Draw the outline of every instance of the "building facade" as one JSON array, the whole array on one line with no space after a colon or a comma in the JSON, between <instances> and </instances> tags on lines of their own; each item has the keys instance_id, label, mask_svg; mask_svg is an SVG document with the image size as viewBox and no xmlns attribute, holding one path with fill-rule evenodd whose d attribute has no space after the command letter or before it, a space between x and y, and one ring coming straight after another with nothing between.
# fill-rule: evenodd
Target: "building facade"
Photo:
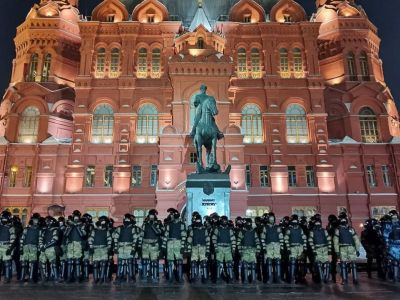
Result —
<instances>
[{"instance_id":1,"label":"building facade","mask_svg":"<svg viewBox=\"0 0 400 300\"><path fill-rule=\"evenodd\" d=\"M352 0L316 1L316 10L310 19L301 6L293 0L240 0L166 1L151 0L135 1L103 0L93 11L91 16L80 16L77 0L41 0L28 14L24 23L18 27L15 41L16 51L11 81L0 108L0 206L24 218L34 211L47 213L49 207L62 206L67 214L76 208L97 217L103 214L111 215L118 223L125 212L133 212L140 222L148 210L155 207L164 216L169 206L184 210L186 200L185 183L187 175L195 170L196 155L189 135L193 121L194 108L193 101L202 83L207 85L209 94L217 99L219 112L216 121L225 138L218 143L218 159L223 169L231 165L231 217L241 215L256 216L272 210L280 217L294 213L307 216L319 212L324 216L346 210L357 223L369 216L377 216L399 206L400 180L400 133L397 108L385 81L379 53L380 37L363 9Z\"/></svg>"}]
</instances>

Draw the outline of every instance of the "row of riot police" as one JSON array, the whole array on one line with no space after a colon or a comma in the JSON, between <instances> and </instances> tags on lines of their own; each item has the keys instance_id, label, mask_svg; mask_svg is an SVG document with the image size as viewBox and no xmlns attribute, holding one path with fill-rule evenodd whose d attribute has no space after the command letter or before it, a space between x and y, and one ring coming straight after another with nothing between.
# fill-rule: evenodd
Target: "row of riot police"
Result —
<instances>
[{"instance_id":1,"label":"row of riot police","mask_svg":"<svg viewBox=\"0 0 400 300\"><path fill-rule=\"evenodd\" d=\"M244 283L255 283L259 280L269 283L279 283L283 280L291 283L304 281L307 272L311 271L313 280L320 282L336 281L336 270L339 265L342 284L348 284L348 274L352 273L354 284L358 283L356 259L359 255L360 241L346 214L329 216L327 228L323 228L321 216L317 214L309 220L296 216L284 217L278 225L272 212L256 218L253 226L253 219L237 217L234 222L223 216L215 214L202 218L196 211L192 216L191 223L187 228L178 211L170 207L167 218L163 222L157 218L157 210L150 210L141 227L137 226L135 217L130 214L124 215L122 225L115 228L112 219L102 216L94 223L90 215L74 211L66 220L61 216L58 220L49 216L43 218L37 213L33 214L27 226L22 228L21 222L7 211L3 211L0 216L0 254L1 270L6 282L10 282L14 263L18 278L22 282L28 280L32 282L52 280L56 282L89 280L89 270L92 269L94 283L110 281L116 261L116 284L135 281L138 274L141 280L159 282L160 259L164 259L164 277L171 282L183 282L183 274L187 273L190 283L198 280L218 282L224 280L228 282L240 280ZM379 222L373 219L367 220L360 240L366 251L368 260L368 274L371 275L372 261L376 259L380 278L387 275L394 280L399 279L400 251L400 229L397 212L393 211ZM188 268L184 272L184 259L186 259Z\"/></svg>"}]
</instances>

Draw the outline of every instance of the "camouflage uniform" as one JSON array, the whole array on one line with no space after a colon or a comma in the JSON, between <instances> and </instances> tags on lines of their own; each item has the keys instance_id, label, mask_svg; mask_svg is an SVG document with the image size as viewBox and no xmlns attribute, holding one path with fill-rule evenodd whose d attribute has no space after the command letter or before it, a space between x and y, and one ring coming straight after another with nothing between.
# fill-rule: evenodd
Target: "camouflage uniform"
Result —
<instances>
[{"instance_id":1,"label":"camouflage uniform","mask_svg":"<svg viewBox=\"0 0 400 300\"><path fill-rule=\"evenodd\" d=\"M21 261L22 259L22 267L21 280L24 281L25 277L26 270L28 270L29 280L33 281L36 276L35 272L37 268L39 251L39 243L40 229L38 224L34 225L31 224L24 228L21 238L20 243L20 252L22 256Z\"/></svg>"},{"instance_id":2,"label":"camouflage uniform","mask_svg":"<svg viewBox=\"0 0 400 300\"><path fill-rule=\"evenodd\" d=\"M199 225L193 225L189 228L188 232L187 245L187 252L189 253L191 260L191 279L192 281L196 280L198 276L202 273L203 279L207 280L208 276L207 261L209 255L210 249L210 237L208 233L207 228L201 224L201 216Z\"/></svg>"},{"instance_id":3,"label":"camouflage uniform","mask_svg":"<svg viewBox=\"0 0 400 300\"><path fill-rule=\"evenodd\" d=\"M125 223L124 221L124 225L118 227L114 232L114 237L113 235L115 249L118 259L117 276L118 282L122 282L123 279L128 275L128 280L135 280L135 269L134 271L135 260L138 256L137 250L138 246L139 238L141 234L141 230L136 226L132 223Z\"/></svg>"},{"instance_id":4,"label":"camouflage uniform","mask_svg":"<svg viewBox=\"0 0 400 300\"><path fill-rule=\"evenodd\" d=\"M393 225L392 230L389 234L388 239L388 254L391 261L391 265L393 272L393 277L392 279L394 282L399 281L400 255L400 226L394 226Z\"/></svg>"},{"instance_id":5,"label":"camouflage uniform","mask_svg":"<svg viewBox=\"0 0 400 300\"><path fill-rule=\"evenodd\" d=\"M108 260L112 242L112 237L106 223L105 226L100 226L92 230L88 238L89 252L92 256L93 266L93 277L96 284L99 280L105 283L107 276L106 272Z\"/></svg>"},{"instance_id":6,"label":"camouflage uniform","mask_svg":"<svg viewBox=\"0 0 400 300\"><path fill-rule=\"evenodd\" d=\"M182 282L183 270L183 252L184 252L187 233L185 224L178 218L172 220L165 225L165 231L164 235L162 248L165 253L166 250L166 258L168 262L168 277L171 282L173 279L173 272L175 261L178 274L178 281Z\"/></svg>"},{"instance_id":7,"label":"camouflage uniform","mask_svg":"<svg viewBox=\"0 0 400 300\"><path fill-rule=\"evenodd\" d=\"M0 228L0 262L4 265L5 269L5 282L8 283L10 282L12 274L12 260L11 262L12 256L13 246L15 242L15 230L11 223L11 215L7 212L3 212L2 214ZM7 217L8 221L4 221ZM9 214L9 217L5 216Z\"/></svg>"},{"instance_id":8,"label":"camouflage uniform","mask_svg":"<svg viewBox=\"0 0 400 300\"><path fill-rule=\"evenodd\" d=\"M242 282L248 282L249 271L251 272L252 282L255 283L256 281L256 268L257 256L261 250L260 241L257 232L255 228L251 228L251 223L250 226L246 226L239 232L238 237L237 243L238 247L238 251L241 257L243 275Z\"/></svg>"},{"instance_id":9,"label":"camouflage uniform","mask_svg":"<svg viewBox=\"0 0 400 300\"><path fill-rule=\"evenodd\" d=\"M71 282L73 279L73 275L75 272L75 279L79 281L81 274L81 262L83 255L83 245L85 241L86 233L85 225L79 221L70 221L66 228L65 235L67 252L68 266L68 278Z\"/></svg>"},{"instance_id":10,"label":"camouflage uniform","mask_svg":"<svg viewBox=\"0 0 400 300\"><path fill-rule=\"evenodd\" d=\"M225 261L227 268L228 276L232 281L233 277L233 263L232 265L233 258L233 254L236 249L236 238L233 229L227 225L220 225L214 229L212 237L212 241L215 246L216 256L217 266L218 264L217 273L217 278L219 279L221 278L221 274L223 270L223 264Z\"/></svg>"},{"instance_id":11,"label":"camouflage uniform","mask_svg":"<svg viewBox=\"0 0 400 300\"><path fill-rule=\"evenodd\" d=\"M302 271L304 266L304 252L306 251L307 243L306 245L307 239L302 229L299 225L292 225L288 227L285 233L285 237L284 238L286 247L288 251L289 255L289 259L290 267L289 271L290 283L293 283L295 278L295 274L297 274L297 281L303 280L302 276L304 275ZM296 270L296 265L297 267L297 273Z\"/></svg>"},{"instance_id":12,"label":"camouflage uniform","mask_svg":"<svg viewBox=\"0 0 400 300\"><path fill-rule=\"evenodd\" d=\"M313 260L319 276L319 279L322 280L327 284L330 272L330 266L329 255L331 255L331 250L332 246L331 242L331 238L327 231L320 226L316 226L310 231L308 241L313 254Z\"/></svg>"},{"instance_id":13,"label":"camouflage uniform","mask_svg":"<svg viewBox=\"0 0 400 300\"><path fill-rule=\"evenodd\" d=\"M356 285L358 282L356 265L355 261L359 253L360 246L360 241L354 229L346 224L341 223L335 231L335 235L333 240L335 251L337 255L340 260L341 274L343 280L342 283L347 284L348 277L347 268L347 264L351 265L353 276L353 281Z\"/></svg>"},{"instance_id":14,"label":"camouflage uniform","mask_svg":"<svg viewBox=\"0 0 400 300\"><path fill-rule=\"evenodd\" d=\"M268 283L272 283L274 279L278 284L281 280L281 253L283 252L284 244L284 239L281 227L275 224L268 223L265 226L263 231L261 235L261 240L263 247L264 251L265 263L267 271Z\"/></svg>"},{"instance_id":15,"label":"camouflage uniform","mask_svg":"<svg viewBox=\"0 0 400 300\"><path fill-rule=\"evenodd\" d=\"M47 227L43 228L40 233L39 240L39 244L40 254L39 258L41 266L41 274L42 280L46 280L50 277L47 273L47 262L49 262L52 276L55 281L59 280L59 273L57 267L57 258L60 253L59 238L59 230L55 219L48 217L45 219L51 218L49 222Z\"/></svg>"}]
</instances>

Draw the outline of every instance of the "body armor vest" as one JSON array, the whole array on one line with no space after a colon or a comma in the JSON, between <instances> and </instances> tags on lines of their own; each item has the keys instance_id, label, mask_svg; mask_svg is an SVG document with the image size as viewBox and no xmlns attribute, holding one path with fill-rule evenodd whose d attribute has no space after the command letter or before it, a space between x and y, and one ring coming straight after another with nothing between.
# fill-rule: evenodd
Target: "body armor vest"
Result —
<instances>
[{"instance_id":1,"label":"body armor vest","mask_svg":"<svg viewBox=\"0 0 400 300\"><path fill-rule=\"evenodd\" d=\"M38 245L39 235L39 229L40 228L31 226L27 228L26 235L24 241L24 245Z\"/></svg>"},{"instance_id":2,"label":"body armor vest","mask_svg":"<svg viewBox=\"0 0 400 300\"><path fill-rule=\"evenodd\" d=\"M181 239L181 222L171 222L169 225L169 238L172 239Z\"/></svg>"},{"instance_id":3,"label":"body armor vest","mask_svg":"<svg viewBox=\"0 0 400 300\"><path fill-rule=\"evenodd\" d=\"M45 244L50 243L53 239L53 230L55 229L50 228L46 228L44 233L43 240Z\"/></svg>"},{"instance_id":4,"label":"body armor vest","mask_svg":"<svg viewBox=\"0 0 400 300\"><path fill-rule=\"evenodd\" d=\"M350 232L350 228L341 226L339 228L339 244L344 245L354 245L354 242L352 233Z\"/></svg>"},{"instance_id":5,"label":"body armor vest","mask_svg":"<svg viewBox=\"0 0 400 300\"><path fill-rule=\"evenodd\" d=\"M147 223L144 228L144 239L154 239L152 240L158 239L158 236L154 231L152 227L154 225L150 223Z\"/></svg>"},{"instance_id":6,"label":"body armor vest","mask_svg":"<svg viewBox=\"0 0 400 300\"><path fill-rule=\"evenodd\" d=\"M206 229L204 228L193 228L193 232L192 245L195 246L199 245L204 246L206 245Z\"/></svg>"},{"instance_id":7,"label":"body armor vest","mask_svg":"<svg viewBox=\"0 0 400 300\"><path fill-rule=\"evenodd\" d=\"M266 228L266 244L274 243L279 242L279 234L278 229L279 227L275 225L271 226L266 225L268 226L264 227Z\"/></svg>"},{"instance_id":8,"label":"body armor vest","mask_svg":"<svg viewBox=\"0 0 400 300\"><path fill-rule=\"evenodd\" d=\"M219 227L218 230L218 236L217 243L220 244L230 244L231 242L230 232L230 228L229 227L223 228L225 227Z\"/></svg>"},{"instance_id":9,"label":"body armor vest","mask_svg":"<svg viewBox=\"0 0 400 300\"><path fill-rule=\"evenodd\" d=\"M294 228L295 227L291 227L290 230L290 240L289 238L290 244L303 244L302 231L300 227Z\"/></svg>"},{"instance_id":10,"label":"body armor vest","mask_svg":"<svg viewBox=\"0 0 400 300\"><path fill-rule=\"evenodd\" d=\"M328 242L324 229L320 228L318 228L313 230L313 239L314 245L327 245L328 243Z\"/></svg>"},{"instance_id":11,"label":"body armor vest","mask_svg":"<svg viewBox=\"0 0 400 300\"><path fill-rule=\"evenodd\" d=\"M130 226L121 226L120 229L119 242L125 243L129 243L133 242L133 238L132 229L134 229Z\"/></svg>"},{"instance_id":12,"label":"body armor vest","mask_svg":"<svg viewBox=\"0 0 400 300\"><path fill-rule=\"evenodd\" d=\"M107 246L107 230L101 229L95 229L94 239L93 244L95 246Z\"/></svg>"},{"instance_id":13,"label":"body armor vest","mask_svg":"<svg viewBox=\"0 0 400 300\"><path fill-rule=\"evenodd\" d=\"M242 231L243 237L241 243L242 246L247 247L256 247L255 234L254 230L244 230Z\"/></svg>"},{"instance_id":14,"label":"body armor vest","mask_svg":"<svg viewBox=\"0 0 400 300\"><path fill-rule=\"evenodd\" d=\"M82 242L82 239L78 231L78 230L77 226L72 226L69 236L69 239L72 243L73 241L76 242Z\"/></svg>"},{"instance_id":15,"label":"body armor vest","mask_svg":"<svg viewBox=\"0 0 400 300\"><path fill-rule=\"evenodd\" d=\"M400 241L400 228L395 228L392 232L392 234L390 236L393 241Z\"/></svg>"},{"instance_id":16,"label":"body armor vest","mask_svg":"<svg viewBox=\"0 0 400 300\"><path fill-rule=\"evenodd\" d=\"M0 225L0 242L6 242L10 241L10 227L4 225Z\"/></svg>"}]
</instances>

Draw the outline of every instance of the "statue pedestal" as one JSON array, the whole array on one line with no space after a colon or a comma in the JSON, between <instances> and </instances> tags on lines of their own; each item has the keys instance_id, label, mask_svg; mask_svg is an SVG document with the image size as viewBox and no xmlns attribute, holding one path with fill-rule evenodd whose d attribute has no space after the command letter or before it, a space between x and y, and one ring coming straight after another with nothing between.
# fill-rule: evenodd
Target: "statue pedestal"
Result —
<instances>
[{"instance_id":1,"label":"statue pedestal","mask_svg":"<svg viewBox=\"0 0 400 300\"><path fill-rule=\"evenodd\" d=\"M231 186L229 174L213 173L206 173L204 174L190 174L187 179L186 186L187 199L186 212L187 222L191 223L191 216L194 211L199 212L202 217L216 212L220 216L224 215L230 217L230 200Z\"/></svg>"}]
</instances>

